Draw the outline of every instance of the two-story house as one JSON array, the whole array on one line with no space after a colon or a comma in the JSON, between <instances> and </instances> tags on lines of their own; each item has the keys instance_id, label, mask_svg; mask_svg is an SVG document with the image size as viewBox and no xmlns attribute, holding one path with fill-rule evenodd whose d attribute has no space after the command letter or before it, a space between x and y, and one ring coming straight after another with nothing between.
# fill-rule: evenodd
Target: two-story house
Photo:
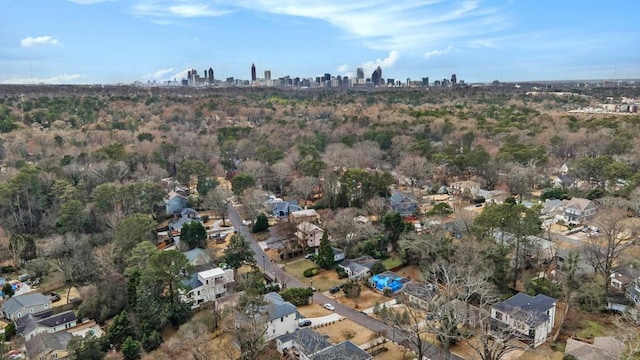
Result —
<instances>
[{"instance_id":1,"label":"two-story house","mask_svg":"<svg viewBox=\"0 0 640 360\"><path fill-rule=\"evenodd\" d=\"M40 293L30 293L13 297L5 302L1 307L3 316L8 319L14 321L24 316L31 314L37 314L51 309L51 305L52 303L50 298Z\"/></svg>"},{"instance_id":2,"label":"two-story house","mask_svg":"<svg viewBox=\"0 0 640 360\"><path fill-rule=\"evenodd\" d=\"M390 198L390 205L393 211L398 212L402 216L410 216L416 214L418 211L418 203L411 197L400 192L394 192Z\"/></svg>"},{"instance_id":3,"label":"two-story house","mask_svg":"<svg viewBox=\"0 0 640 360\"><path fill-rule=\"evenodd\" d=\"M69 310L58 314L53 315L50 311L39 314L31 314L15 320L17 333L22 336L25 340L29 340L33 338L38 334L45 333L52 333L70 329L77 325L77 319L73 310Z\"/></svg>"},{"instance_id":4,"label":"two-story house","mask_svg":"<svg viewBox=\"0 0 640 360\"><path fill-rule=\"evenodd\" d=\"M449 193L454 196L468 196L472 198L477 197L479 193L481 188L481 184L474 181L469 180L465 181L460 181L449 184Z\"/></svg>"},{"instance_id":5,"label":"two-story house","mask_svg":"<svg viewBox=\"0 0 640 360\"><path fill-rule=\"evenodd\" d=\"M556 304L557 300L542 294L532 297L524 293L519 293L504 301L494 304L491 308L491 330L497 337L508 332L513 335L517 334L519 339L524 342L530 343L534 348L542 344L546 341L547 337L552 331L554 325L555 319Z\"/></svg>"},{"instance_id":6,"label":"two-story house","mask_svg":"<svg viewBox=\"0 0 640 360\"><path fill-rule=\"evenodd\" d=\"M567 223L576 225L587 222L595 217L597 210L596 206L590 199L578 198L575 197L569 200L563 200L559 207L560 213L557 215L558 219L562 220Z\"/></svg>"},{"instance_id":7,"label":"two-story house","mask_svg":"<svg viewBox=\"0 0 640 360\"><path fill-rule=\"evenodd\" d=\"M299 224L305 221L313 224L320 223L320 216L315 209L305 209L303 210L294 211L289 214L289 220L295 224Z\"/></svg>"},{"instance_id":8,"label":"two-story house","mask_svg":"<svg viewBox=\"0 0 640 360\"><path fill-rule=\"evenodd\" d=\"M278 294L273 292L264 295L264 299L267 303L266 307L267 325L265 336L267 342L285 334L293 333L298 327L298 312L296 306L285 300Z\"/></svg>"},{"instance_id":9,"label":"two-story house","mask_svg":"<svg viewBox=\"0 0 640 360\"><path fill-rule=\"evenodd\" d=\"M354 360L369 360L373 357L349 340L333 345L329 340L329 336L321 334L309 328L302 328L292 333L281 336L276 339L276 349L286 358L296 358L302 360L339 360L343 359Z\"/></svg>"},{"instance_id":10,"label":"two-story house","mask_svg":"<svg viewBox=\"0 0 640 360\"><path fill-rule=\"evenodd\" d=\"M234 281L234 269L226 269L216 268L192 274L188 280L184 280L183 284L191 289L186 300L192 302L192 308L197 308L203 303L213 301L218 298L224 297L232 292Z\"/></svg>"},{"instance_id":11,"label":"two-story house","mask_svg":"<svg viewBox=\"0 0 640 360\"><path fill-rule=\"evenodd\" d=\"M297 225L296 230L297 228L296 235L304 247L314 248L319 246L324 232L325 231L316 225L306 221L304 221Z\"/></svg>"}]
</instances>

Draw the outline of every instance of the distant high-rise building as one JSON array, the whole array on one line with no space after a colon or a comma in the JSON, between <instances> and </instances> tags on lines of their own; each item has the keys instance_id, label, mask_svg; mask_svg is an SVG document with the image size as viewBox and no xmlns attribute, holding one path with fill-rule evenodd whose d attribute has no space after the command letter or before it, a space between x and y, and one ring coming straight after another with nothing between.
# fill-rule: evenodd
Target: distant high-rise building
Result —
<instances>
[{"instance_id":1,"label":"distant high-rise building","mask_svg":"<svg viewBox=\"0 0 640 360\"><path fill-rule=\"evenodd\" d=\"M208 79L210 84L213 84L214 82L214 72L212 68L210 67L208 71Z\"/></svg>"},{"instance_id":2,"label":"distant high-rise building","mask_svg":"<svg viewBox=\"0 0 640 360\"><path fill-rule=\"evenodd\" d=\"M356 80L357 79L364 79L364 69L362 68L357 68Z\"/></svg>"},{"instance_id":3,"label":"distant high-rise building","mask_svg":"<svg viewBox=\"0 0 640 360\"><path fill-rule=\"evenodd\" d=\"M455 85L457 82L457 77L455 73L451 75L451 80L450 80L453 85Z\"/></svg>"},{"instance_id":4,"label":"distant high-rise building","mask_svg":"<svg viewBox=\"0 0 640 360\"><path fill-rule=\"evenodd\" d=\"M271 79L271 71L269 70L265 70L264 73L264 77L266 81L272 80Z\"/></svg>"},{"instance_id":5,"label":"distant high-rise building","mask_svg":"<svg viewBox=\"0 0 640 360\"><path fill-rule=\"evenodd\" d=\"M423 77L422 80L422 86L428 87L429 85L429 78L427 77Z\"/></svg>"},{"instance_id":6,"label":"distant high-rise building","mask_svg":"<svg viewBox=\"0 0 640 360\"><path fill-rule=\"evenodd\" d=\"M323 81L331 81L331 74L327 73L325 73L323 79Z\"/></svg>"},{"instance_id":7,"label":"distant high-rise building","mask_svg":"<svg viewBox=\"0 0 640 360\"><path fill-rule=\"evenodd\" d=\"M251 69L251 81L254 82L255 82L257 78L256 75L256 69L255 64L252 64Z\"/></svg>"},{"instance_id":8,"label":"distant high-rise building","mask_svg":"<svg viewBox=\"0 0 640 360\"><path fill-rule=\"evenodd\" d=\"M382 78L382 71L379 65L376 70L372 73L371 80L374 86L378 86L381 84Z\"/></svg>"}]
</instances>

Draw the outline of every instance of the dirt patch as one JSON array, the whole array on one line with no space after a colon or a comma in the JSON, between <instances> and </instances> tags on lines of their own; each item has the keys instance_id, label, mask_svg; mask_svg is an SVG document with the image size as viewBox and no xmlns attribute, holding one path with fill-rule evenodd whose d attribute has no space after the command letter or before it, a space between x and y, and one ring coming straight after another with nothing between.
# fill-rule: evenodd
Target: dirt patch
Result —
<instances>
[{"instance_id":1,"label":"dirt patch","mask_svg":"<svg viewBox=\"0 0 640 360\"><path fill-rule=\"evenodd\" d=\"M416 281L424 281L422 272L417 265L410 265L404 267L397 271L394 272L401 277L405 277L411 280Z\"/></svg>"},{"instance_id":2,"label":"dirt patch","mask_svg":"<svg viewBox=\"0 0 640 360\"><path fill-rule=\"evenodd\" d=\"M350 299L345 297L342 291L334 295L334 299L339 302L347 306L351 307L355 309L362 310L367 309L391 300L391 299L375 291L368 288L363 285L363 288L359 297L355 299Z\"/></svg>"},{"instance_id":3,"label":"dirt patch","mask_svg":"<svg viewBox=\"0 0 640 360\"><path fill-rule=\"evenodd\" d=\"M564 353L560 351L554 351L549 344L544 344L534 349L528 349L523 352L518 358L520 360L535 360L539 359L560 360L564 357Z\"/></svg>"},{"instance_id":4,"label":"dirt patch","mask_svg":"<svg viewBox=\"0 0 640 360\"><path fill-rule=\"evenodd\" d=\"M344 320L338 321L333 324L314 329L318 332L329 336L332 343L338 343L346 340L350 340L357 345L361 345L372 340L374 332L353 322L353 321L346 319L342 319Z\"/></svg>"},{"instance_id":5,"label":"dirt patch","mask_svg":"<svg viewBox=\"0 0 640 360\"><path fill-rule=\"evenodd\" d=\"M209 248L211 259L221 259L224 255L224 250L227 248L229 241L233 235L233 232L229 232L223 241L222 239L216 240L209 239L207 245L208 250Z\"/></svg>"},{"instance_id":6,"label":"dirt patch","mask_svg":"<svg viewBox=\"0 0 640 360\"><path fill-rule=\"evenodd\" d=\"M52 302L52 307L57 307L65 305L68 303L68 298L71 299L75 299L73 298L79 299L80 295L77 289L78 288L72 287L71 289L69 293L68 294L69 289L66 287L52 291L60 295L61 299L60 300L53 303ZM69 295L68 297L67 299L67 295Z\"/></svg>"},{"instance_id":7,"label":"dirt patch","mask_svg":"<svg viewBox=\"0 0 640 360\"><path fill-rule=\"evenodd\" d=\"M375 360L404 360L415 359L415 355L412 352L405 348L394 344L392 342L388 342L375 348L374 349L383 347L389 349L388 350L377 355L372 358ZM369 352L370 354L373 349L372 348Z\"/></svg>"},{"instance_id":8,"label":"dirt patch","mask_svg":"<svg viewBox=\"0 0 640 360\"><path fill-rule=\"evenodd\" d=\"M298 312L305 317L310 318L320 317L329 315L334 313L326 309L320 304L310 304L306 305L297 307Z\"/></svg>"}]
</instances>

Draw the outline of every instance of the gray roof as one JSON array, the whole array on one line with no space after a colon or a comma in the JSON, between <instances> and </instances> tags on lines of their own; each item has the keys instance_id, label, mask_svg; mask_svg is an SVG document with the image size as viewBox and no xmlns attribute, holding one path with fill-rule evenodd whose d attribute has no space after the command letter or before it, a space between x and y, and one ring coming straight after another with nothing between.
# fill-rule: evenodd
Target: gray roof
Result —
<instances>
[{"instance_id":1,"label":"gray roof","mask_svg":"<svg viewBox=\"0 0 640 360\"><path fill-rule=\"evenodd\" d=\"M289 302L284 300L280 295L274 292L264 295L264 299L267 303L267 311L269 315L269 321L284 317L297 312L297 308Z\"/></svg>"},{"instance_id":2,"label":"gray roof","mask_svg":"<svg viewBox=\"0 0 640 360\"><path fill-rule=\"evenodd\" d=\"M13 315L20 311L20 310L24 308L33 307L46 304L51 304L51 300L47 297L40 293L27 293L29 294L20 295L13 297L5 302L2 306L2 311L8 314Z\"/></svg>"},{"instance_id":3,"label":"gray roof","mask_svg":"<svg viewBox=\"0 0 640 360\"><path fill-rule=\"evenodd\" d=\"M404 199L406 199L410 201L408 202L415 203L415 200L408 196L400 192L394 192L390 198L390 201L395 204L401 203Z\"/></svg>"},{"instance_id":4,"label":"gray roof","mask_svg":"<svg viewBox=\"0 0 640 360\"><path fill-rule=\"evenodd\" d=\"M509 314L528 324L533 326L549 320L549 316L545 312L554 307L557 300L542 294L538 294L534 298L524 293L519 293L501 303L497 303L492 307L498 310Z\"/></svg>"},{"instance_id":5,"label":"gray roof","mask_svg":"<svg viewBox=\"0 0 640 360\"><path fill-rule=\"evenodd\" d=\"M197 247L189 251L183 253L188 260L192 265L194 265L202 263L206 263L210 262L211 259L209 255L204 249L198 248Z\"/></svg>"},{"instance_id":6,"label":"gray roof","mask_svg":"<svg viewBox=\"0 0 640 360\"><path fill-rule=\"evenodd\" d=\"M339 265L343 267L348 268L355 274L360 274L370 270L370 267L365 266L350 259L345 259L341 261L340 260Z\"/></svg>"},{"instance_id":7,"label":"gray roof","mask_svg":"<svg viewBox=\"0 0 640 360\"><path fill-rule=\"evenodd\" d=\"M357 346L353 343L348 340L341 343L321 351L311 358L314 360L368 360L372 358L371 355L366 352Z\"/></svg>"},{"instance_id":8,"label":"gray roof","mask_svg":"<svg viewBox=\"0 0 640 360\"><path fill-rule=\"evenodd\" d=\"M438 292L438 288L434 284L409 281L403 285L401 290L402 292L416 297L420 299L427 300L431 300L436 297Z\"/></svg>"},{"instance_id":9,"label":"gray roof","mask_svg":"<svg viewBox=\"0 0 640 360\"><path fill-rule=\"evenodd\" d=\"M58 325L76 321L77 318L73 310L67 311L54 315L49 311L36 315L30 314L21 318L16 321L17 333L24 336L32 331L37 327L45 327L52 328Z\"/></svg>"},{"instance_id":10,"label":"gray roof","mask_svg":"<svg viewBox=\"0 0 640 360\"><path fill-rule=\"evenodd\" d=\"M332 346L332 345L328 340L329 336L321 334L310 328L301 328L290 334L286 334L279 337L278 340L283 343L292 340L295 347L302 353L308 356Z\"/></svg>"},{"instance_id":11,"label":"gray roof","mask_svg":"<svg viewBox=\"0 0 640 360\"><path fill-rule=\"evenodd\" d=\"M25 345L29 359L36 359L39 355L52 350L65 350L72 337L72 334L65 332L58 332L56 333L44 333L36 335L33 339L26 341Z\"/></svg>"},{"instance_id":12,"label":"gray roof","mask_svg":"<svg viewBox=\"0 0 640 360\"><path fill-rule=\"evenodd\" d=\"M183 285L190 288L191 289L195 289L203 285L201 281L198 278L198 272L191 274L190 273L189 278L188 278L181 281L182 285Z\"/></svg>"}]
</instances>

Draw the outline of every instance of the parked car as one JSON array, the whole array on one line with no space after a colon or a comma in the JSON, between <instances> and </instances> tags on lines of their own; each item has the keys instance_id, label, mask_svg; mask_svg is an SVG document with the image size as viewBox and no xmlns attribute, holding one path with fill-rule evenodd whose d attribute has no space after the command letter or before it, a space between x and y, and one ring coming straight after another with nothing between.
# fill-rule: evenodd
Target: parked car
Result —
<instances>
[{"instance_id":1,"label":"parked car","mask_svg":"<svg viewBox=\"0 0 640 360\"><path fill-rule=\"evenodd\" d=\"M323 305L325 309L332 311L336 310L335 309L335 308L332 304L328 303L326 303Z\"/></svg>"},{"instance_id":2,"label":"parked car","mask_svg":"<svg viewBox=\"0 0 640 360\"><path fill-rule=\"evenodd\" d=\"M333 287L329 289L329 292L332 294L334 294L340 291L341 290L340 287Z\"/></svg>"},{"instance_id":3,"label":"parked car","mask_svg":"<svg viewBox=\"0 0 640 360\"><path fill-rule=\"evenodd\" d=\"M299 327L303 327L310 326L312 324L311 320L307 319L303 319L299 320Z\"/></svg>"},{"instance_id":4,"label":"parked car","mask_svg":"<svg viewBox=\"0 0 640 360\"><path fill-rule=\"evenodd\" d=\"M313 259L315 256L315 254L311 253L306 255L303 257L306 259Z\"/></svg>"}]
</instances>

